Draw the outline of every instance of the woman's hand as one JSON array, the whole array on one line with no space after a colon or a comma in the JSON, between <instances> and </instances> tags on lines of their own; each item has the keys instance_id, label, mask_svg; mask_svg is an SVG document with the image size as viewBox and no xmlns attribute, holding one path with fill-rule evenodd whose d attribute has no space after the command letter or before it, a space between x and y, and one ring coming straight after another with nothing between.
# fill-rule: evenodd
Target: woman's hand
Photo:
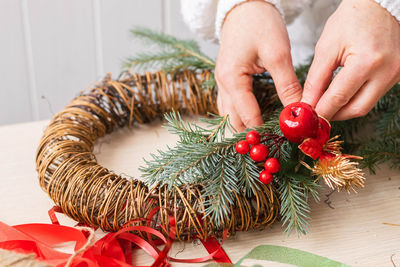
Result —
<instances>
[{"instance_id":1,"label":"woman's hand","mask_svg":"<svg viewBox=\"0 0 400 267\"><path fill-rule=\"evenodd\" d=\"M374 1L370 0L344 0L335 12L329 19L315 48L315 55L304 88L302 101L306 102L315 107L317 112L328 119L337 120L344 120L366 115L383 95L400 79L400 24L390 13ZM333 73L340 65L342 67L331 83Z\"/></svg>"},{"instance_id":2,"label":"woman's hand","mask_svg":"<svg viewBox=\"0 0 400 267\"><path fill-rule=\"evenodd\" d=\"M300 100L302 90L294 71L291 57L289 39L285 25L277 9L272 5L263 1L250 1L237 6L227 15L222 29L220 50L218 55L215 74L218 85L218 107L221 115L229 114L231 122L237 131L241 131L248 127L258 126L263 123L258 104L252 92L252 75L269 71L276 85L279 97L284 105Z\"/></svg>"}]
</instances>

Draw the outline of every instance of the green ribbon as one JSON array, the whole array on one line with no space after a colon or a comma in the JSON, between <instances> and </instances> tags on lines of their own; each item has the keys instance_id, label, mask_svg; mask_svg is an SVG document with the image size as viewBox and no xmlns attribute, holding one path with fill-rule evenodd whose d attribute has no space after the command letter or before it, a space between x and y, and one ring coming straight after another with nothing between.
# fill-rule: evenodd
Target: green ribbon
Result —
<instances>
[{"instance_id":1,"label":"green ribbon","mask_svg":"<svg viewBox=\"0 0 400 267\"><path fill-rule=\"evenodd\" d=\"M243 267L242 262L247 259L262 260L289 264L300 267L350 267L350 266L333 260L304 251L296 249L281 246L267 245L261 245L254 248L237 262L233 267ZM225 266L233 266L230 264L221 264L213 263L202 267Z\"/></svg>"}]
</instances>

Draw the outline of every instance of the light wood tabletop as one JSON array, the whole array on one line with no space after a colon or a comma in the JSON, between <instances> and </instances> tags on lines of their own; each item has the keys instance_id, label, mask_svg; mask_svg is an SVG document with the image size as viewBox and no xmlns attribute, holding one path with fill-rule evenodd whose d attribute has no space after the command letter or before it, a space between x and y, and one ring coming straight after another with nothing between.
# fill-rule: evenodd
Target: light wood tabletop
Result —
<instances>
[{"instance_id":1,"label":"light wood tabletop","mask_svg":"<svg viewBox=\"0 0 400 267\"><path fill-rule=\"evenodd\" d=\"M367 175L366 186L358 194L334 193L329 197L330 207L325 203L327 190L322 193L320 203L311 203L312 211L311 228L306 236L298 237L295 233L289 236L283 232L279 222L266 230L240 233L226 241L223 247L234 263L257 245L265 244L286 246L303 250L354 266L394 266L393 262L400 267L400 226L395 226L400 224L400 172L382 167L375 176ZM39 121L0 127L0 220L10 225L29 223L50 223L47 212L54 204L39 186L35 165L35 155L37 146L48 121ZM173 145L177 139L162 127L160 122L152 125L119 130L101 139L95 148L96 155L99 163L119 174L135 177L139 177L138 167L143 163L143 158L168 144ZM182 258L192 258L206 255L206 251L198 242L186 243L175 242L170 255ZM135 264L145 265L152 263L152 258L141 252L135 252ZM63 224L73 226L75 222L64 216L58 216ZM258 262L261 266L284 266L273 263ZM174 264L171 266L185 266L188 264Z\"/></svg>"}]
</instances>

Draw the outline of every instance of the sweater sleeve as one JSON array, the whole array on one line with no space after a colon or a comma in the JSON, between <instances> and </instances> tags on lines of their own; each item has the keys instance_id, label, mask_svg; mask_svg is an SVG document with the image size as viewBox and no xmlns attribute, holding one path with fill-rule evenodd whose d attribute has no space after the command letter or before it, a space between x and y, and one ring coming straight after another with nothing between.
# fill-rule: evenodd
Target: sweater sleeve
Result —
<instances>
[{"instance_id":1,"label":"sweater sleeve","mask_svg":"<svg viewBox=\"0 0 400 267\"><path fill-rule=\"evenodd\" d=\"M215 23L217 10L218 0L181 0L181 12L183 16L184 22L189 26L190 30L198 35L202 38L208 40L216 41L215 30Z\"/></svg>"},{"instance_id":2,"label":"sweater sleeve","mask_svg":"<svg viewBox=\"0 0 400 267\"><path fill-rule=\"evenodd\" d=\"M378 3L395 17L398 21L400 24L400 0L374 0Z\"/></svg>"},{"instance_id":3,"label":"sweater sleeve","mask_svg":"<svg viewBox=\"0 0 400 267\"><path fill-rule=\"evenodd\" d=\"M222 25L227 14L231 9L248 0L181 0L181 10L184 20L191 30L204 39L216 41L219 39ZM299 15L306 5L310 4L314 0L262 0L264 1L273 4L281 14L287 24L289 24ZM400 22L400 0L374 0L389 12Z\"/></svg>"},{"instance_id":4,"label":"sweater sleeve","mask_svg":"<svg viewBox=\"0 0 400 267\"><path fill-rule=\"evenodd\" d=\"M194 32L204 39L215 41L219 39L221 28L226 15L231 9L248 0L181 0L181 12L185 22L193 32ZM312 0L263 0L266 2L273 4L278 10L289 25L302 10L304 6Z\"/></svg>"}]
</instances>

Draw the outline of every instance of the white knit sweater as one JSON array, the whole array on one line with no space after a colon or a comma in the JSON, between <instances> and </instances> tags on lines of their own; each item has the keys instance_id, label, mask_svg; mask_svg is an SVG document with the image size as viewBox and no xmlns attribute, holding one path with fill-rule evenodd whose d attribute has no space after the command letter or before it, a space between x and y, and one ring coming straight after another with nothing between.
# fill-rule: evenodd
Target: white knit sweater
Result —
<instances>
[{"instance_id":1,"label":"white knit sweater","mask_svg":"<svg viewBox=\"0 0 400 267\"><path fill-rule=\"evenodd\" d=\"M185 21L193 31L203 38L210 40L217 40L219 39L221 27L226 15L232 8L247 0L181 0L181 11ZM263 0L274 5L279 11L287 24L290 24L302 11L305 7L310 5L316 0ZM400 22L400 0L374 0L386 9Z\"/></svg>"}]
</instances>

